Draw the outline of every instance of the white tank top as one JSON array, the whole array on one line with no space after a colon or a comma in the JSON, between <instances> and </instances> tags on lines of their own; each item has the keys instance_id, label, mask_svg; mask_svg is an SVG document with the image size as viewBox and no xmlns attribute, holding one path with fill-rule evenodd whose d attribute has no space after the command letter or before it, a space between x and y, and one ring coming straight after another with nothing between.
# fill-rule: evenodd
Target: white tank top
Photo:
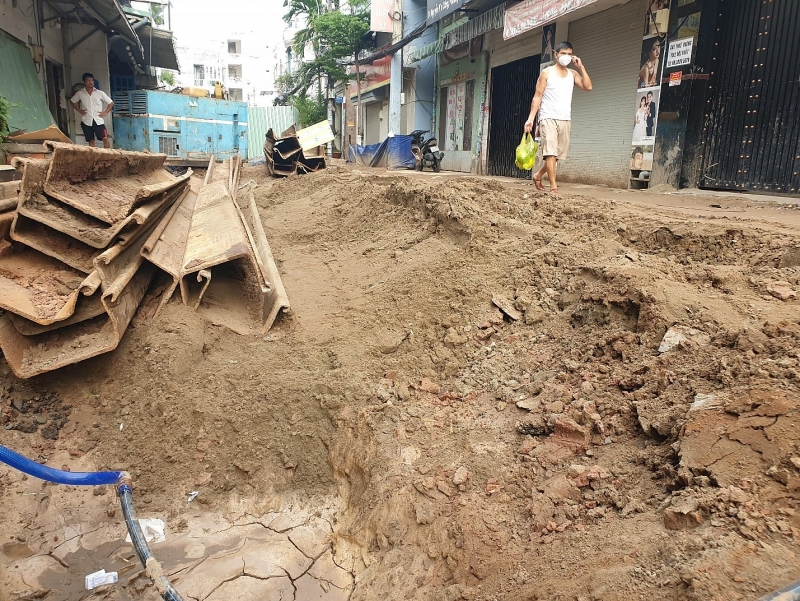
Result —
<instances>
[{"instance_id":1,"label":"white tank top","mask_svg":"<svg viewBox=\"0 0 800 601\"><path fill-rule=\"evenodd\" d=\"M548 68L548 78L546 88L544 92L540 108L539 119L542 120L549 119L571 121L571 105L574 87L574 74L571 69L567 69L567 74L564 78L559 76L557 68L554 66Z\"/></svg>"}]
</instances>

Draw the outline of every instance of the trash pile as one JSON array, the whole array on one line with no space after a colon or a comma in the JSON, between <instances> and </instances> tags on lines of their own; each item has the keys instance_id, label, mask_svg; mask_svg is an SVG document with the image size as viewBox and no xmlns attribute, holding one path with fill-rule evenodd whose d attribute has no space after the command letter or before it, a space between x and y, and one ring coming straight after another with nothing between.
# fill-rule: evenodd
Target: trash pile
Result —
<instances>
[{"instance_id":1,"label":"trash pile","mask_svg":"<svg viewBox=\"0 0 800 601\"><path fill-rule=\"evenodd\" d=\"M0 347L15 375L27 378L115 350L151 284L166 271L173 279L162 298L160 309L180 283L183 300L199 309L203 300L222 306L221 313L234 312L233 330L268 329L280 309L289 305L251 198L240 208L235 201L240 161L231 161L228 180L210 183L211 167L203 186L191 171L176 177L164 168L166 155L91 148L56 142L46 142L53 155L47 159L14 159L13 165L22 175L16 210L0 215L0 307L6 311L0 318ZM211 271L221 271L219 284L211 289ZM240 299L242 286L248 289L247 301Z\"/></svg>"},{"instance_id":2,"label":"trash pile","mask_svg":"<svg viewBox=\"0 0 800 601\"><path fill-rule=\"evenodd\" d=\"M302 144L301 137L293 126L282 133L280 138L276 138L272 128L267 131L264 149L268 174L275 177L284 177L295 174L303 174L326 168L326 161L324 156L306 156L303 148L309 146Z\"/></svg>"}]
</instances>

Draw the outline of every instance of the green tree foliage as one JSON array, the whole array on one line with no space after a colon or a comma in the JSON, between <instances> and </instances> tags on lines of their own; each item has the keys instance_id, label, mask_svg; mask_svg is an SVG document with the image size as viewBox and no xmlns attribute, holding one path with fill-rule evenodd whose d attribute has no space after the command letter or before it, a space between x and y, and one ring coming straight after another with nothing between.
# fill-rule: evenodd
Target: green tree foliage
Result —
<instances>
[{"instance_id":1,"label":"green tree foliage","mask_svg":"<svg viewBox=\"0 0 800 601\"><path fill-rule=\"evenodd\" d=\"M300 125L301 128L316 124L327 119L327 106L323 98L311 98L307 96L298 96L293 99L293 106L298 109Z\"/></svg>"},{"instance_id":2,"label":"green tree foliage","mask_svg":"<svg viewBox=\"0 0 800 601\"><path fill-rule=\"evenodd\" d=\"M4 142L6 140L9 133L8 120L8 115L11 105L7 99L4 96L0 95L0 142Z\"/></svg>"},{"instance_id":3,"label":"green tree foliage","mask_svg":"<svg viewBox=\"0 0 800 601\"><path fill-rule=\"evenodd\" d=\"M160 74L160 80L165 83L171 86L175 86L175 77L173 72L166 70L162 70Z\"/></svg>"},{"instance_id":4,"label":"green tree foliage","mask_svg":"<svg viewBox=\"0 0 800 601\"><path fill-rule=\"evenodd\" d=\"M305 57L307 51L311 49L312 57L304 61L294 75L295 87L294 91L304 97L315 81L319 83L324 75L331 84L336 81L347 81L352 78L343 63L352 59L359 50L361 39L369 29L369 0L357 0L350 2L346 8L329 10L322 0L290 0L288 12L283 16L286 23L302 17L305 21L307 27L297 32L293 41L294 50L298 56Z\"/></svg>"},{"instance_id":5,"label":"green tree foliage","mask_svg":"<svg viewBox=\"0 0 800 601\"><path fill-rule=\"evenodd\" d=\"M165 21L163 15L165 9L165 5L150 4L150 15L153 21L157 25L163 25Z\"/></svg>"}]
</instances>

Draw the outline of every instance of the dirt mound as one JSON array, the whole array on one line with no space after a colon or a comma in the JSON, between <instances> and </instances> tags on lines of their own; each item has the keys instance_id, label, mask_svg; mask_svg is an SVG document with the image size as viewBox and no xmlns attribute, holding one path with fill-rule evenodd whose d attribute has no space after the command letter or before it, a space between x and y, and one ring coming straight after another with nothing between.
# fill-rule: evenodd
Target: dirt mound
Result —
<instances>
[{"instance_id":1,"label":"dirt mound","mask_svg":"<svg viewBox=\"0 0 800 601\"><path fill-rule=\"evenodd\" d=\"M113 355L37 380L37 385L78 408L73 436L43 442L38 434L13 433L20 449L46 446L59 459L90 429L101 432L95 446L79 461L129 469L147 512L166 517L171 527L216 514L251 524L264 522L262 514L318 505L331 515L332 562L353 578L324 594L345 593L352 599L619 599L637 595L664 599L747 598L776 589L800 574L797 503L800 498L800 436L794 427L800 390L800 302L789 293L800 289L799 232L775 225L657 215L632 205L582 196L556 198L488 179L386 175L342 168L274 181L265 179L260 168L245 168L242 181L255 179L257 202L293 308L266 337L243 337L200 319L190 309L173 302L154 320L139 319ZM34 500L11 495L22 483L7 473L1 501L15 515L33 511ZM39 557L53 547L52 538L33 535L27 543ZM0 535L14 535L13 519L0 527ZM190 513L184 493L199 491ZM216 558L236 549L214 548ZM188 587L200 586L183 572Z\"/></svg>"}]
</instances>

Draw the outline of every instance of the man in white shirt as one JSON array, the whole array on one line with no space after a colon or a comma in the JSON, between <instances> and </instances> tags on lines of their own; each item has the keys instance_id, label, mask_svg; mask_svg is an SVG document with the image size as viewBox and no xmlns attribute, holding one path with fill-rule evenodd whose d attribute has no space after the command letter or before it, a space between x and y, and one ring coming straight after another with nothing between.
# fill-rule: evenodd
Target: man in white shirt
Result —
<instances>
[{"instance_id":1,"label":"man in white shirt","mask_svg":"<svg viewBox=\"0 0 800 601\"><path fill-rule=\"evenodd\" d=\"M593 87L591 80L580 58L573 56L573 46L568 42L562 42L555 48L556 56L556 64L543 70L539 77L532 102L530 115L524 126L526 132L532 131L537 113L539 113L539 125L542 153L546 163L537 171L532 174L532 180L538 190L544 190L542 179L546 173L550 183L550 193L558 194L556 175L557 160L566 159L571 133L571 107L573 91L575 85L586 91L591 91ZM575 70L569 69L570 62L575 66Z\"/></svg>"},{"instance_id":2,"label":"man in white shirt","mask_svg":"<svg viewBox=\"0 0 800 601\"><path fill-rule=\"evenodd\" d=\"M70 102L73 108L82 115L81 126L86 140L91 147L95 147L95 139L102 140L105 148L111 147L104 121L104 117L112 110L113 102L109 96L102 91L94 88L94 79L92 73L83 73L84 90L80 90L72 97Z\"/></svg>"}]
</instances>

